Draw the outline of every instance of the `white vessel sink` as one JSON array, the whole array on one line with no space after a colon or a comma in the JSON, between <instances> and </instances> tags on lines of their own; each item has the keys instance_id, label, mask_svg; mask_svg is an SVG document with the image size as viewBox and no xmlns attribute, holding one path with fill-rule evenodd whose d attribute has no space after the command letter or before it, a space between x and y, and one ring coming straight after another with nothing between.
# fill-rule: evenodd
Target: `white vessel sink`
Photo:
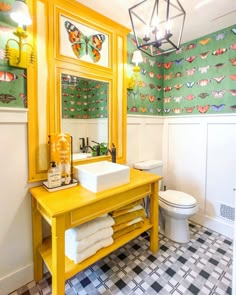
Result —
<instances>
[{"instance_id":1,"label":"white vessel sink","mask_svg":"<svg viewBox=\"0 0 236 295\"><path fill-rule=\"evenodd\" d=\"M92 153L73 153L72 156L72 160L74 161L82 159L84 159L92 157Z\"/></svg>"},{"instance_id":2,"label":"white vessel sink","mask_svg":"<svg viewBox=\"0 0 236 295\"><path fill-rule=\"evenodd\" d=\"M127 166L114 163L107 161L98 162L87 164L74 166L74 177L79 181L80 185L93 192L98 192L118 186L129 183L130 179L130 168Z\"/></svg>"}]
</instances>

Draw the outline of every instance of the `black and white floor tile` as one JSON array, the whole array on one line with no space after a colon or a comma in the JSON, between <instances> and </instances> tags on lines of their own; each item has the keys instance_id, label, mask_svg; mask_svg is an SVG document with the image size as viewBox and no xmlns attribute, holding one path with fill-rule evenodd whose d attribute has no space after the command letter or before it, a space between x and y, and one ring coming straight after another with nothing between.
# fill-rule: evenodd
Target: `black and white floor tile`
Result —
<instances>
[{"instance_id":1,"label":"black and white floor tile","mask_svg":"<svg viewBox=\"0 0 236 295\"><path fill-rule=\"evenodd\" d=\"M173 294L174 295L218 295L231 294L232 276L232 240L195 223L190 223L191 240L185 244L179 244L174 242L159 234L160 249L156 255L152 254L149 249L149 236L147 232L140 236L78 274L66 282L65 289L65 295L71 295L77 294L82 295L124 295L128 294L139 295L152 295L156 294L165 295ZM48 272L42 281L38 283L32 282L10 294L12 295L51 295L51 277Z\"/></svg>"}]
</instances>

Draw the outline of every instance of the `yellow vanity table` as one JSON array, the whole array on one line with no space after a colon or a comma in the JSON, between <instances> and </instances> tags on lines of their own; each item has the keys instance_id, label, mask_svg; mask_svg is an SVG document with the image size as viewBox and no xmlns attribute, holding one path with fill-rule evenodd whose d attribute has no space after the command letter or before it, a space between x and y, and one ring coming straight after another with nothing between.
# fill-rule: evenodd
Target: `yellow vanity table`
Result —
<instances>
[{"instance_id":1,"label":"yellow vanity table","mask_svg":"<svg viewBox=\"0 0 236 295\"><path fill-rule=\"evenodd\" d=\"M162 177L142 171L131 169L130 174L130 183L98 193L93 193L84 188L79 185L75 187L55 192L48 192L41 186L30 189L32 197L32 208L33 242L34 274L35 282L43 279L43 260L52 274L52 295L65 295L65 281L77 273L136 237L142 233L150 229L150 249L154 254L158 249L158 182ZM70 260L65 255L65 244L64 239L66 230L93 219L103 214L107 213L132 202L143 198L150 194L150 219L146 219L142 228L137 229L115 240L113 244L100 250L94 255L80 263L76 264ZM42 217L51 225L51 237L43 240L42 231Z\"/></svg>"}]
</instances>

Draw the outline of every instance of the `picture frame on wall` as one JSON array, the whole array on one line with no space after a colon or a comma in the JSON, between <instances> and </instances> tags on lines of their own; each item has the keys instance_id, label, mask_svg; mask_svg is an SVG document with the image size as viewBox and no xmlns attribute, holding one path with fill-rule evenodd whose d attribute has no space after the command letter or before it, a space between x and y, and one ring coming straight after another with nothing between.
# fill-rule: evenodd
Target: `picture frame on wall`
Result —
<instances>
[{"instance_id":1,"label":"picture frame on wall","mask_svg":"<svg viewBox=\"0 0 236 295\"><path fill-rule=\"evenodd\" d=\"M61 14L59 20L59 54L68 57L105 67L109 67L109 35L96 29L89 26L85 25L80 22Z\"/></svg>"}]
</instances>

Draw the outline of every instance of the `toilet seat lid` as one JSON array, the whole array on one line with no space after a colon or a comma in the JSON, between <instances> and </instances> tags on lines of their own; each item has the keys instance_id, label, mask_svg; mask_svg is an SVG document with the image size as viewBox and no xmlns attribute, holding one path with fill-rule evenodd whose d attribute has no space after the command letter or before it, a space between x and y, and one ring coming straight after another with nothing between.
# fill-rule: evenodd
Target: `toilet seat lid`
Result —
<instances>
[{"instance_id":1,"label":"toilet seat lid","mask_svg":"<svg viewBox=\"0 0 236 295\"><path fill-rule=\"evenodd\" d=\"M166 191L160 191L159 194L160 199L166 203L173 206L181 208L191 208L195 206L196 206L197 203L195 198L190 195L180 191L172 190L168 190Z\"/></svg>"}]
</instances>

